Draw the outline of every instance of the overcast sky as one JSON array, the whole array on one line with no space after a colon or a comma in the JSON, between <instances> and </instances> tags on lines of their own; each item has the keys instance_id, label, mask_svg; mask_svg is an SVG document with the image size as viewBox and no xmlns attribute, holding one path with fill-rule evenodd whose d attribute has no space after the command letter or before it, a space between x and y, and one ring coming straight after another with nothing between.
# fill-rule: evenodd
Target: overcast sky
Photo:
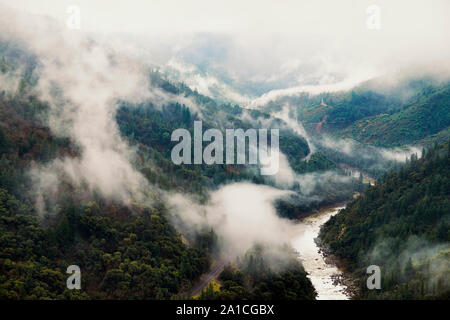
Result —
<instances>
[{"instance_id":1,"label":"overcast sky","mask_svg":"<svg viewBox=\"0 0 450 320\"><path fill-rule=\"evenodd\" d=\"M384 68L390 70L411 65L415 63L450 61L450 0L417 1L405 0L326 0L176 0L0 0L4 4L33 13L46 14L66 23L68 17L67 8L71 5L78 5L81 11L81 29L86 31L110 35L121 33L139 36L143 46L155 47L154 38L163 39L165 49L170 48L169 52L186 52L200 55L200 59L211 59L210 66L215 64L238 77L244 75L249 79L269 79L273 74L280 75L291 70L301 70L303 75L318 73L326 77L334 73L339 73L368 74ZM366 10L371 4L380 7L380 31L367 28L368 14ZM209 44L199 43L198 38L194 41L186 35L205 33L220 35L212 40L208 38ZM160 56L165 58L169 55L164 51ZM211 51L211 46L221 50ZM153 56L158 54L156 49Z\"/></svg>"},{"instance_id":2,"label":"overcast sky","mask_svg":"<svg viewBox=\"0 0 450 320\"><path fill-rule=\"evenodd\" d=\"M48 14L64 21L67 17L66 9L71 5L77 5L81 8L83 27L92 31L146 33L225 32L238 33L245 32L256 33L269 31L273 32L309 34L347 34L366 32L367 7L374 4L379 6L382 12L382 29L389 33L413 36L435 36L449 31L450 0L418 1L341 0L315 1L287 0L136 0L121 0L117 1L103 0L0 0L1 2L30 12Z\"/></svg>"}]
</instances>

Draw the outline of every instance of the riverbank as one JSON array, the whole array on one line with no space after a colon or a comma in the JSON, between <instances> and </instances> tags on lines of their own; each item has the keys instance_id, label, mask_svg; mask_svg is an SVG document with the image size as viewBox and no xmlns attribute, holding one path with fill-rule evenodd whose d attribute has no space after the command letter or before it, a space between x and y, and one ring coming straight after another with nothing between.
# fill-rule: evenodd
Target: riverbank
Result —
<instances>
[{"instance_id":1,"label":"riverbank","mask_svg":"<svg viewBox=\"0 0 450 320\"><path fill-rule=\"evenodd\" d=\"M318 236L315 240L317 246L319 247L320 253L325 258L325 262L336 266L341 273L335 276L334 279L335 283L339 284L345 287L345 292L350 298L350 299L358 295L359 291L359 287L355 279L349 271L347 271L347 266L343 260L337 256L332 253L322 242ZM346 203L337 203L334 207L339 209L337 211L346 207ZM326 206L323 210L330 210L330 206Z\"/></svg>"},{"instance_id":2,"label":"riverbank","mask_svg":"<svg viewBox=\"0 0 450 320\"><path fill-rule=\"evenodd\" d=\"M348 289L343 280L345 278L342 271L330 260L326 261L326 257L316 241L320 231L321 226L344 206L324 208L297 222L294 236L291 243L293 247L299 254L299 258L318 294L317 300L346 300L352 298L351 291Z\"/></svg>"},{"instance_id":3,"label":"riverbank","mask_svg":"<svg viewBox=\"0 0 450 320\"><path fill-rule=\"evenodd\" d=\"M296 216L296 218L292 220L300 222L309 217L313 215L318 214L321 212L327 211L331 211L336 208L342 208L346 206L346 201L341 201L343 202L338 202L327 204L320 205L318 208L303 212Z\"/></svg>"},{"instance_id":4,"label":"riverbank","mask_svg":"<svg viewBox=\"0 0 450 320\"><path fill-rule=\"evenodd\" d=\"M326 222L341 209L345 208L345 202L332 205L326 206L315 212L312 212L307 216L297 221L297 234L292 241L292 245L299 253L299 257L306 271L318 294L317 299L338 300L345 300L350 299L358 293L358 287L349 273L345 271L345 267L343 262L322 246L320 239L318 238L322 225Z\"/></svg>"},{"instance_id":5,"label":"riverbank","mask_svg":"<svg viewBox=\"0 0 450 320\"><path fill-rule=\"evenodd\" d=\"M335 276L334 279L335 283L341 285L345 287L345 291L347 295L351 299L359 294L359 288L354 277L347 270L345 263L338 257L332 253L324 247L319 239L315 242L320 249L320 254L324 256L325 262L336 266L341 273Z\"/></svg>"}]
</instances>

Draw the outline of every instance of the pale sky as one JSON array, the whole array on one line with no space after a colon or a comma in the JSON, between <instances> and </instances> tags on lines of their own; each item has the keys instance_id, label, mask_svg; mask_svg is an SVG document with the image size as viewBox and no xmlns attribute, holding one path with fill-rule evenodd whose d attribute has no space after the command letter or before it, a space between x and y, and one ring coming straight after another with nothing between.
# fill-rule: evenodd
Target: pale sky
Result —
<instances>
[{"instance_id":1,"label":"pale sky","mask_svg":"<svg viewBox=\"0 0 450 320\"><path fill-rule=\"evenodd\" d=\"M336 73L369 75L384 68L390 71L415 64L432 63L442 66L442 61L450 61L450 0L226 0L3 0L0 3L32 13L50 15L65 24L68 18L67 9L72 5L79 6L81 14L81 30L113 36L118 33L136 35L140 46L151 52L152 57L162 56L167 61L174 52L203 55L202 59L220 67L236 77L261 80L293 70L301 75L326 76ZM372 30L367 27L368 14L366 10L371 5L377 5L380 10L380 30ZM219 36L203 42L189 36L195 34L215 34ZM214 57L223 48L224 53Z\"/></svg>"},{"instance_id":2,"label":"pale sky","mask_svg":"<svg viewBox=\"0 0 450 320\"><path fill-rule=\"evenodd\" d=\"M108 0L0 0L2 3L34 13L48 14L63 21L67 19L66 9L71 5L77 5L81 8L82 26L88 31L107 32L150 33L154 34L198 32L244 33L275 32L313 35L317 33L331 35L344 33L348 36L367 32L366 23L367 16L366 10L369 5L377 5L381 8L382 26L384 32L406 36L431 36L448 32L450 25L450 1L446 0L417 1L391 0L309 0L305 1L299 0L118 0L114 1Z\"/></svg>"}]
</instances>

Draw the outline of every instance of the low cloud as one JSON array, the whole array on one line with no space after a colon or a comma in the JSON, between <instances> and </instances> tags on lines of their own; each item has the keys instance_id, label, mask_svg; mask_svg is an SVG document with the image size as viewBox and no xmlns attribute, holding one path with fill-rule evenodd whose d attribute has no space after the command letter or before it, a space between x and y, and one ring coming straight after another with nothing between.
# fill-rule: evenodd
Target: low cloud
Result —
<instances>
[{"instance_id":1,"label":"low cloud","mask_svg":"<svg viewBox=\"0 0 450 320\"><path fill-rule=\"evenodd\" d=\"M386 276L390 273L394 272L393 276L405 280L411 280L408 278L414 275L408 274L407 268L411 266L426 280L426 284L425 289L430 293L436 290L439 285L443 288L450 288L450 273L449 265L450 245L447 243L432 243L420 237L414 236L410 236L407 240L402 242L398 249L396 243L396 239L388 238L384 238L379 240L368 254L362 259L361 264L373 264L383 266L382 271Z\"/></svg>"},{"instance_id":2,"label":"low cloud","mask_svg":"<svg viewBox=\"0 0 450 320\"><path fill-rule=\"evenodd\" d=\"M420 158L421 152L421 151L418 147L406 146L402 148L385 149L377 148L384 158L395 161L400 162L404 162L411 157L412 154L417 154Z\"/></svg>"},{"instance_id":3,"label":"low cloud","mask_svg":"<svg viewBox=\"0 0 450 320\"><path fill-rule=\"evenodd\" d=\"M52 132L58 136L69 137L80 150L79 156L59 158L42 168L35 168L32 173L35 180L39 170L42 174L38 190L38 198L47 193L41 187L52 187L46 181L51 177L51 181L55 182L55 175L49 174L50 169L60 178L67 177L77 186L84 186L91 191L96 191L107 197L111 197L126 202L132 196L141 197L143 189L149 188L147 181L132 165L135 156L134 152L121 137L115 119L118 99L135 102L150 98L148 76L139 64L115 53L107 48L97 45L94 40L86 37L82 34L66 29L52 20L39 17L29 17L3 7L0 19L1 29L5 31L2 35L3 40L17 43L37 59L38 63L35 71L38 77L37 85L31 90L42 100L47 102L50 108L46 121Z\"/></svg>"},{"instance_id":4,"label":"low cloud","mask_svg":"<svg viewBox=\"0 0 450 320\"><path fill-rule=\"evenodd\" d=\"M319 135L313 138L315 143L325 148L333 150L335 152L342 153L351 157L369 159L376 161L381 165L383 161L393 161L402 163L411 157L412 154L417 154L420 158L421 150L419 146L406 146L394 148L384 148L365 145L350 139L342 139L325 135Z\"/></svg>"},{"instance_id":5,"label":"low cloud","mask_svg":"<svg viewBox=\"0 0 450 320\"><path fill-rule=\"evenodd\" d=\"M292 131L302 137L307 141L310 152L308 156L312 155L315 151L315 148L312 142L310 137L304 128L301 122L298 121L298 117L296 111L291 111L289 105L284 105L282 109L278 112L272 113L273 116L283 120Z\"/></svg>"},{"instance_id":6,"label":"low cloud","mask_svg":"<svg viewBox=\"0 0 450 320\"><path fill-rule=\"evenodd\" d=\"M168 195L168 201L173 209L173 213L180 217L184 223L189 222L191 228L206 226L213 228L222 241L223 253L233 257L240 256L256 244L260 244L274 246L289 243L293 230L291 221L278 217L273 202L277 199L289 196L293 192L262 185L256 185L249 183L233 183L211 193L208 203L203 206L199 205L192 200L183 195Z\"/></svg>"},{"instance_id":7,"label":"low cloud","mask_svg":"<svg viewBox=\"0 0 450 320\"><path fill-rule=\"evenodd\" d=\"M248 107L256 108L277 100L278 98L285 97L296 96L307 93L309 94L316 95L325 92L334 92L343 91L351 89L357 85L374 77L380 75L373 71L367 71L361 74L355 73L343 80L337 80L331 77L325 77L319 84L311 85L304 85L274 90L272 90L251 101Z\"/></svg>"}]
</instances>

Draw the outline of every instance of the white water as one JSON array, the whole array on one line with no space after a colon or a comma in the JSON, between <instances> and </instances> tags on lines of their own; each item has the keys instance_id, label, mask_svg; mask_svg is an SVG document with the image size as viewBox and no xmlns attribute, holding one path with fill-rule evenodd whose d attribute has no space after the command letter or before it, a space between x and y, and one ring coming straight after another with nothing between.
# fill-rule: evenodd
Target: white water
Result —
<instances>
[{"instance_id":1,"label":"white water","mask_svg":"<svg viewBox=\"0 0 450 320\"><path fill-rule=\"evenodd\" d=\"M335 278L343 274L335 265L326 263L324 258L314 240L318 236L321 226L332 216L337 213L340 208L332 208L334 209L325 210L306 218L297 224L297 234L292 241L292 246L299 252L301 261L308 275L318 294L317 300L346 300L350 298L345 292L346 286L336 283Z\"/></svg>"}]
</instances>

